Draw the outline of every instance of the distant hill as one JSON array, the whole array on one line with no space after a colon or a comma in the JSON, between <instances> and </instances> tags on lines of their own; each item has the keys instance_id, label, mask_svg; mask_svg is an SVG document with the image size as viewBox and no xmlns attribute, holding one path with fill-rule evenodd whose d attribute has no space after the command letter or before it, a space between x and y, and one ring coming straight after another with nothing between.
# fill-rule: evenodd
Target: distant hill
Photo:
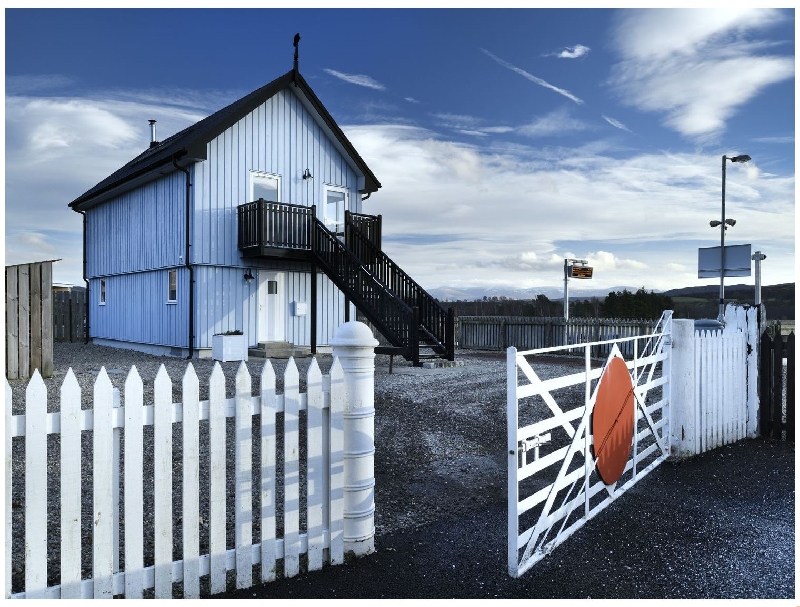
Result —
<instances>
[{"instance_id":1,"label":"distant hill","mask_svg":"<svg viewBox=\"0 0 800 607\"><path fill-rule=\"evenodd\" d=\"M462 290L450 289L435 289L430 292L446 307L452 307L458 316L484 315L517 316L563 316L563 291L559 292L554 288L532 289L500 289L486 290L475 287ZM676 318L717 318L719 285L710 285L673 289L659 294L672 298ZM762 300L766 307L768 320L795 320L795 282L776 285L762 286ZM589 292L570 293L570 301L574 303L589 300L596 311L610 292L619 292L625 289L634 294L637 288L623 287L613 287L608 289ZM739 284L725 287L725 302L730 303L754 304L754 285Z\"/></svg>"},{"instance_id":2,"label":"distant hill","mask_svg":"<svg viewBox=\"0 0 800 607\"><path fill-rule=\"evenodd\" d=\"M673 298L675 316L679 318L711 318L716 317L718 310L718 302L719 284L675 289L664 292L664 294ZM767 318L771 320L793 320L795 316L795 283L784 283L776 285L762 286L762 302L766 307ZM731 303L754 304L754 285L725 285L725 303Z\"/></svg>"}]
</instances>

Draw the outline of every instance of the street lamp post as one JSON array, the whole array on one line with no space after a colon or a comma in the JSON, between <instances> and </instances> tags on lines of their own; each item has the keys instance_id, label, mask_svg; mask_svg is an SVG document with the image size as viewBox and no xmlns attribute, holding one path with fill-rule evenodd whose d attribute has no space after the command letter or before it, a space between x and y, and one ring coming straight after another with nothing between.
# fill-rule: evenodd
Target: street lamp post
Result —
<instances>
[{"instance_id":1,"label":"street lamp post","mask_svg":"<svg viewBox=\"0 0 800 607\"><path fill-rule=\"evenodd\" d=\"M748 161L752 158L747 155L742 155L731 157L722 156L722 193L721 216L721 221L710 221L711 227L720 227L721 233L720 258L720 278L719 307L718 322L724 322L724 284L725 262L725 232L729 226L734 226L736 222L734 219L726 219L725 214L726 163L726 160L743 163Z\"/></svg>"}]
</instances>

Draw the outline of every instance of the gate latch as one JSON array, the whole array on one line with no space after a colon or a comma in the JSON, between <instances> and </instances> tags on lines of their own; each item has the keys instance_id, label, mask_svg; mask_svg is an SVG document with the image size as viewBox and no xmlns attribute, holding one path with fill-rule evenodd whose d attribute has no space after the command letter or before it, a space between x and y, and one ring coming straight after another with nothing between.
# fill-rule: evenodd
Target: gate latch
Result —
<instances>
[{"instance_id":1,"label":"gate latch","mask_svg":"<svg viewBox=\"0 0 800 607\"><path fill-rule=\"evenodd\" d=\"M545 443L550 442L551 438L550 432L545 434L539 435L520 441L520 447L523 454L532 449L534 450L534 460L539 459L539 447Z\"/></svg>"}]
</instances>

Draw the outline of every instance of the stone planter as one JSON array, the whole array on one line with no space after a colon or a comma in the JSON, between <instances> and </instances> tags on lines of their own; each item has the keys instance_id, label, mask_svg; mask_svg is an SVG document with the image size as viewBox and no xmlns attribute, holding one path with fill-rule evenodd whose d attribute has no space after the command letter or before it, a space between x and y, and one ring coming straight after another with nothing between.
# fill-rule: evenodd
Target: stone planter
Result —
<instances>
[{"instance_id":1,"label":"stone planter","mask_svg":"<svg viewBox=\"0 0 800 607\"><path fill-rule=\"evenodd\" d=\"M245 335L229 335L217 334L212 337L212 358L221 362L234 361L246 361L248 357L248 352Z\"/></svg>"}]
</instances>

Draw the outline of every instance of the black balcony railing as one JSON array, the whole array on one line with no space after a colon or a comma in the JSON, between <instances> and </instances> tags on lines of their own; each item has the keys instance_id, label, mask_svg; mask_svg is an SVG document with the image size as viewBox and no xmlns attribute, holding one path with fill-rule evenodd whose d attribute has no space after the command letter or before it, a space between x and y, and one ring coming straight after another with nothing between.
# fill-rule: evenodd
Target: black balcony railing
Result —
<instances>
[{"instance_id":1,"label":"black balcony railing","mask_svg":"<svg viewBox=\"0 0 800 607\"><path fill-rule=\"evenodd\" d=\"M238 247L246 254L262 255L264 250L272 249L311 250L310 234L311 226L310 220L313 216L313 208L258 199L260 200L238 206Z\"/></svg>"}]
</instances>

